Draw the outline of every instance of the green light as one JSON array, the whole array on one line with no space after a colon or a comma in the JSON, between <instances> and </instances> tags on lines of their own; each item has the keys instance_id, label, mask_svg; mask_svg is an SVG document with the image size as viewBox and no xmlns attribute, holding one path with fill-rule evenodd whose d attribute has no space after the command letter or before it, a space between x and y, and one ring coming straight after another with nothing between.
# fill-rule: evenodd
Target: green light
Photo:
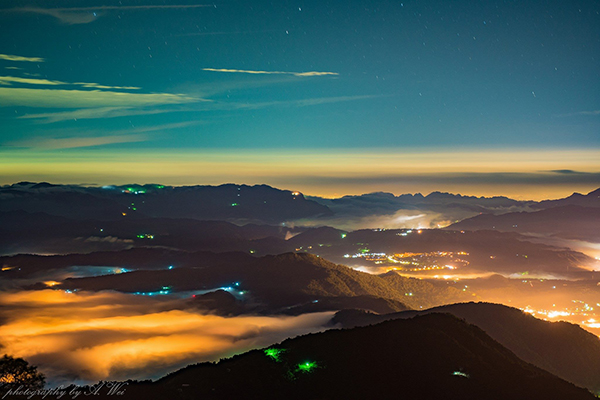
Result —
<instances>
[{"instance_id":1,"label":"green light","mask_svg":"<svg viewBox=\"0 0 600 400\"><path fill-rule=\"evenodd\" d=\"M231 205L232 207L237 206L238 206L238 203L232 203Z\"/></svg>"},{"instance_id":2,"label":"green light","mask_svg":"<svg viewBox=\"0 0 600 400\"><path fill-rule=\"evenodd\" d=\"M343 233L342 232L341 237L342 239L346 238L347 234Z\"/></svg>"},{"instance_id":3,"label":"green light","mask_svg":"<svg viewBox=\"0 0 600 400\"><path fill-rule=\"evenodd\" d=\"M317 369L317 363L315 362L310 362L308 361L300 364L298 364L297 369L302 372L312 372L316 367Z\"/></svg>"},{"instance_id":4,"label":"green light","mask_svg":"<svg viewBox=\"0 0 600 400\"><path fill-rule=\"evenodd\" d=\"M285 351L284 349L270 348L264 350L265 355L271 358L277 362L279 362L281 361L280 357L283 352Z\"/></svg>"},{"instance_id":5,"label":"green light","mask_svg":"<svg viewBox=\"0 0 600 400\"><path fill-rule=\"evenodd\" d=\"M460 371L454 371L452 375L455 376L459 376L467 378L471 377L469 375Z\"/></svg>"}]
</instances>

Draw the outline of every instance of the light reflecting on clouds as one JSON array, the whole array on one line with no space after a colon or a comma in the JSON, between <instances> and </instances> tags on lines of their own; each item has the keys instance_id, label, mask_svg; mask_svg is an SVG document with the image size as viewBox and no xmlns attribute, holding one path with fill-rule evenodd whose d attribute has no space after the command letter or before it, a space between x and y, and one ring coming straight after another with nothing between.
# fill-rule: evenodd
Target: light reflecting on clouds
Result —
<instances>
[{"instance_id":1,"label":"light reflecting on clouds","mask_svg":"<svg viewBox=\"0 0 600 400\"><path fill-rule=\"evenodd\" d=\"M0 302L5 306L0 312L0 317L4 322L0 329L0 334L3 351L14 356L25 358L47 375L51 384L117 379L136 379L156 378L185 365L230 356L253 348L266 346L289 337L321 330L323 325L331 318L332 313L315 313L296 317L260 316L243 316L227 318L214 315L204 315L185 308L182 301L165 298L160 299L109 292L91 293L65 293L61 291L43 290L0 294Z\"/></svg>"}]
</instances>

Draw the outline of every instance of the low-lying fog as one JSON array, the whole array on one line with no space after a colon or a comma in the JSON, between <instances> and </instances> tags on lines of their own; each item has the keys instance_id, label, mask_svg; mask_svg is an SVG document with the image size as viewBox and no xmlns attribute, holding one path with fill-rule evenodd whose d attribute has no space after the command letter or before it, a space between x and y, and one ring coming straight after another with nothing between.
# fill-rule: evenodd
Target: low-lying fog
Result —
<instances>
[{"instance_id":1,"label":"low-lying fog","mask_svg":"<svg viewBox=\"0 0 600 400\"><path fill-rule=\"evenodd\" d=\"M4 353L24 358L47 375L49 385L93 382L104 380L144 379L157 378L188 364L216 360L252 349L267 346L290 337L323 330L323 326L332 316L332 312L309 314L295 317L281 316L248 316L226 317L202 314L186 308L182 301L165 296L157 297L138 296L112 292L86 293L81 292L71 293L49 290L9 292L0 293L0 321L0 343Z\"/></svg>"}]
</instances>

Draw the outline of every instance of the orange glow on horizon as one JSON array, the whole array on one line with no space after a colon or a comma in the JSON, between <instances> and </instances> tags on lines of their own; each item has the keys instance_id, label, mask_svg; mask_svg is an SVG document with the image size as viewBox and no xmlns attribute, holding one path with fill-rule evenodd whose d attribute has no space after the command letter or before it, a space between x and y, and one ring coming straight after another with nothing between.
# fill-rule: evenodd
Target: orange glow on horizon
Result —
<instances>
[{"instance_id":1,"label":"orange glow on horizon","mask_svg":"<svg viewBox=\"0 0 600 400\"><path fill-rule=\"evenodd\" d=\"M370 149L362 152L350 149L280 151L259 149L253 150L208 150L168 152L150 151L114 151L70 149L66 151L6 150L0 153L0 174L3 178L2 185L24 180L69 183L91 182L98 184L160 183L168 185L192 185L203 184L216 185L224 183L267 184L282 188L293 188L308 195L330 197L379 191L387 191L395 194L440 191L480 196L500 195L533 200L564 197L575 191L586 193L597 188L597 183L570 183L567 176L557 183L553 181L559 175L550 171L569 170L586 173L600 173L600 151L587 149L563 150L459 150L455 151ZM505 174L497 182L477 174ZM511 176L529 175L525 181L511 181Z\"/></svg>"}]
</instances>

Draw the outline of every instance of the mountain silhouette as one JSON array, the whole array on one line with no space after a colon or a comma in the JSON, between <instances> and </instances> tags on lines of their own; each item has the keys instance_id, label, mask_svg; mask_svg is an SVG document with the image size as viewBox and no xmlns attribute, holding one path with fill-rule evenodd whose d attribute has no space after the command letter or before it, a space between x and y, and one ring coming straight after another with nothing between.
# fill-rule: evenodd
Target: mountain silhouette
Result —
<instances>
[{"instance_id":1,"label":"mountain silhouette","mask_svg":"<svg viewBox=\"0 0 600 400\"><path fill-rule=\"evenodd\" d=\"M187 262L195 266L156 270L142 270L119 274L80 278L69 278L53 288L69 290L114 290L132 293L160 291L166 285L174 292L213 290L230 287L235 291L244 291L243 298L263 304L263 312L284 312L297 307L304 310L308 303L324 300L323 304L311 308L321 309L328 304L330 309L335 310L345 301L348 306L357 307L348 300L334 300L330 298L362 296L363 308L379 311L386 307L426 308L431 306L466 300L469 295L444 283L432 283L417 279L403 277L393 272L379 276L357 271L343 265L338 265L313 255L289 253L279 255L244 259L232 256L235 262L226 261L220 262L213 254L208 261L203 259L203 253L195 253L196 260ZM374 302L371 297L384 298L387 304Z\"/></svg>"},{"instance_id":2,"label":"mountain silhouette","mask_svg":"<svg viewBox=\"0 0 600 400\"><path fill-rule=\"evenodd\" d=\"M331 322L346 327L364 326L391 319L405 318L432 313L449 313L481 328L494 339L513 352L520 358L577 385L588 388L596 392L600 392L600 339L577 325L565 322L551 322L538 319L517 309L499 304L467 303L447 305L422 311L410 311L384 315L378 315L352 310L344 310L337 313Z\"/></svg>"},{"instance_id":3,"label":"mountain silhouette","mask_svg":"<svg viewBox=\"0 0 600 400\"><path fill-rule=\"evenodd\" d=\"M122 218L123 214L162 218L187 218L205 220L234 220L250 222L279 223L295 219L328 215L332 213L327 207L305 198L301 193L276 189L266 185L257 185L253 186L228 184L217 186L189 186L175 187L159 185L128 185L118 186L90 187L74 185L54 185L47 183L22 182L18 184L0 187L0 211L12 211L43 212L53 215L79 219L113 220Z\"/></svg>"},{"instance_id":4,"label":"mountain silhouette","mask_svg":"<svg viewBox=\"0 0 600 400\"><path fill-rule=\"evenodd\" d=\"M483 214L461 221L450 226L445 229L458 230L493 230L562 237L563 238L590 241L600 241L600 232L597 228L600 223L600 206L592 207L584 207L577 205L566 205L539 210L535 212L526 212L510 213L499 215Z\"/></svg>"}]
</instances>

